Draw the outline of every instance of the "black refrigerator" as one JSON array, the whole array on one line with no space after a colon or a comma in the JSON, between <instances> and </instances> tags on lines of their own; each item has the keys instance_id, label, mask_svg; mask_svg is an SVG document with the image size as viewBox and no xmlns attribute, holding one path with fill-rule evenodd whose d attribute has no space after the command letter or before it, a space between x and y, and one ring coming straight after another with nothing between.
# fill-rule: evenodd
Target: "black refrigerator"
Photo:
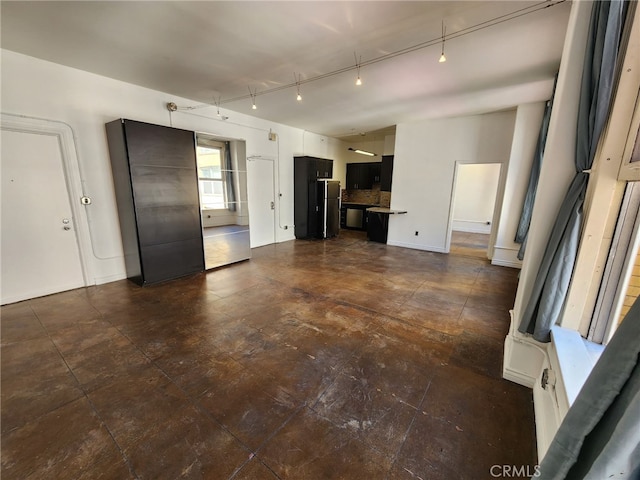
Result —
<instances>
[{"instance_id":1,"label":"black refrigerator","mask_svg":"<svg viewBox=\"0 0 640 480\"><path fill-rule=\"evenodd\" d=\"M340 213L341 191L339 181L327 180L317 180L318 208L318 213L317 217L319 222L318 235L321 238L331 238L338 235L340 226Z\"/></svg>"}]
</instances>

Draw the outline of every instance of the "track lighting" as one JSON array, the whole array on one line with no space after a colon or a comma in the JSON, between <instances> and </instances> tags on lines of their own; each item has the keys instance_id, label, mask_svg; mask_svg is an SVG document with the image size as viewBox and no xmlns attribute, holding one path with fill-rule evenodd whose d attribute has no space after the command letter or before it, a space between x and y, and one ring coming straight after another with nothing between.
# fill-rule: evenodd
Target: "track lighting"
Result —
<instances>
[{"instance_id":1,"label":"track lighting","mask_svg":"<svg viewBox=\"0 0 640 480\"><path fill-rule=\"evenodd\" d=\"M252 109L255 110L257 109L256 102L257 87L253 92L252 92L250 87L248 87L252 102Z\"/></svg>"},{"instance_id":2,"label":"track lighting","mask_svg":"<svg viewBox=\"0 0 640 480\"><path fill-rule=\"evenodd\" d=\"M297 101L301 101L302 99L302 97L300 93L300 88L301 74L297 74L299 75L296 77L296 73L294 71L294 79L296 84L297 94L296 99Z\"/></svg>"},{"instance_id":3,"label":"track lighting","mask_svg":"<svg viewBox=\"0 0 640 480\"><path fill-rule=\"evenodd\" d=\"M446 58L444 50L445 39L446 33L446 26L444 25L444 21L442 21L442 43L441 56L438 63L442 63L446 62Z\"/></svg>"},{"instance_id":4,"label":"track lighting","mask_svg":"<svg viewBox=\"0 0 640 480\"><path fill-rule=\"evenodd\" d=\"M377 154L375 153L370 152L358 149L356 149L349 147L348 150L353 152L356 153L368 156L377 156Z\"/></svg>"}]
</instances>

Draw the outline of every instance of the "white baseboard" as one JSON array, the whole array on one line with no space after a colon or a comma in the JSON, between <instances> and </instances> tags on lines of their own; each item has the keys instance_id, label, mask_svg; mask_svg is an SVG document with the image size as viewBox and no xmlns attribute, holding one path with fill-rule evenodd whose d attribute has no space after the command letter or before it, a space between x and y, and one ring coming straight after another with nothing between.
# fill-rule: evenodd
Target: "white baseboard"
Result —
<instances>
[{"instance_id":1,"label":"white baseboard","mask_svg":"<svg viewBox=\"0 0 640 480\"><path fill-rule=\"evenodd\" d=\"M476 233L491 234L491 224L487 224L486 222L477 221L459 220L454 219L452 223L452 230L461 232L472 233Z\"/></svg>"},{"instance_id":2,"label":"white baseboard","mask_svg":"<svg viewBox=\"0 0 640 480\"><path fill-rule=\"evenodd\" d=\"M448 253L445 248L419 244L410 243L387 241L387 245L413 249L433 252L440 253Z\"/></svg>"},{"instance_id":3,"label":"white baseboard","mask_svg":"<svg viewBox=\"0 0 640 480\"><path fill-rule=\"evenodd\" d=\"M497 244L494 248L493 257L491 262L493 265L509 267L521 269L522 267L522 262L517 258L518 248L507 247L497 246Z\"/></svg>"},{"instance_id":4,"label":"white baseboard","mask_svg":"<svg viewBox=\"0 0 640 480\"><path fill-rule=\"evenodd\" d=\"M127 278L125 273L117 273L119 274L114 274L105 276L97 277L93 280L95 280L95 285L100 285L116 281L122 280Z\"/></svg>"}]
</instances>

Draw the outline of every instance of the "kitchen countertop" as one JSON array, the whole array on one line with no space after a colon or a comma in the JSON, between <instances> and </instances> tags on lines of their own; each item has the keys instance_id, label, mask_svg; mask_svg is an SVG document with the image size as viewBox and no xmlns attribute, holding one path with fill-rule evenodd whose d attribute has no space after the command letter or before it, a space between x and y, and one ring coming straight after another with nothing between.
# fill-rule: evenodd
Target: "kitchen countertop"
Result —
<instances>
[{"instance_id":1,"label":"kitchen countertop","mask_svg":"<svg viewBox=\"0 0 640 480\"><path fill-rule=\"evenodd\" d=\"M349 205L357 206L376 207L380 205L376 204L367 203L355 202L342 202L342 205L348 206Z\"/></svg>"},{"instance_id":2,"label":"kitchen countertop","mask_svg":"<svg viewBox=\"0 0 640 480\"><path fill-rule=\"evenodd\" d=\"M367 212L377 213L384 214L405 214L409 212L402 210L393 210L389 208L383 207L370 207L372 208L367 208Z\"/></svg>"}]
</instances>

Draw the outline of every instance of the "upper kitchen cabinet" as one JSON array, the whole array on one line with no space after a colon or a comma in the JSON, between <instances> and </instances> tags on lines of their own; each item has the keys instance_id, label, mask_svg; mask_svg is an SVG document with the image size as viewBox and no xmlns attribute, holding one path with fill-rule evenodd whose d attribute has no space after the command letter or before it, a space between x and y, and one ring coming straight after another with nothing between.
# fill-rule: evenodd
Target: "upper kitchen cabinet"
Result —
<instances>
[{"instance_id":1,"label":"upper kitchen cabinet","mask_svg":"<svg viewBox=\"0 0 640 480\"><path fill-rule=\"evenodd\" d=\"M306 177L313 180L322 179L328 179L332 178L333 172L333 160L307 156L297 156L299 157L294 157L295 163L299 168L300 172L304 171Z\"/></svg>"},{"instance_id":2,"label":"upper kitchen cabinet","mask_svg":"<svg viewBox=\"0 0 640 480\"><path fill-rule=\"evenodd\" d=\"M357 189L364 190L372 189L373 185L381 182L381 172L382 164L379 162L369 162L365 163L347 163L346 185L346 189L351 190Z\"/></svg>"},{"instance_id":3,"label":"upper kitchen cabinet","mask_svg":"<svg viewBox=\"0 0 640 480\"><path fill-rule=\"evenodd\" d=\"M194 132L128 120L120 119L106 124L106 128L123 244L127 277L142 285L156 283L205 270L204 263Z\"/></svg>"},{"instance_id":4,"label":"upper kitchen cabinet","mask_svg":"<svg viewBox=\"0 0 640 480\"><path fill-rule=\"evenodd\" d=\"M381 191L390 192L391 190L393 167L394 155L386 155L382 157L381 172L380 177Z\"/></svg>"}]
</instances>

